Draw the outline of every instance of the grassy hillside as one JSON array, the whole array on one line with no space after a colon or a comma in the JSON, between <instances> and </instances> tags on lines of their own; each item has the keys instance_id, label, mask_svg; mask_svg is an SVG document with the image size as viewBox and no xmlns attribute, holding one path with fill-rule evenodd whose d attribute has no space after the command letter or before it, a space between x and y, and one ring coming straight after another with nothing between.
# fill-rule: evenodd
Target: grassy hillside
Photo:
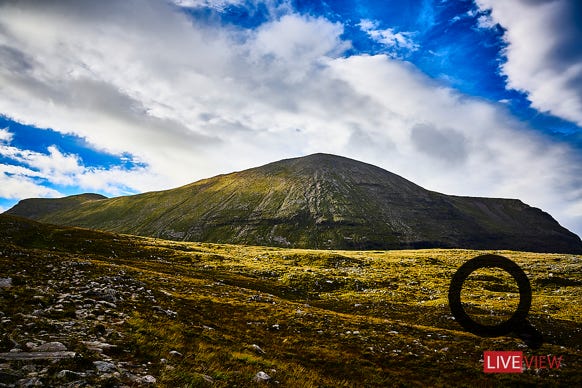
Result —
<instances>
[{"instance_id":1,"label":"grassy hillside","mask_svg":"<svg viewBox=\"0 0 582 388\"><path fill-rule=\"evenodd\" d=\"M305 157L280 161L256 168L203 180L176 189L108 199L93 199L80 202L77 197L71 197L70 205L54 207L51 202L66 203L68 199L23 201L7 213L53 223L176 240L323 249L387 249L447 247L511 249L544 252L567 252L582 253L582 241L574 234L561 227L551 216L518 200L482 198L455 197L428 191L401 177L374 166L334 155L317 154Z\"/></svg>"},{"instance_id":2,"label":"grassy hillside","mask_svg":"<svg viewBox=\"0 0 582 388\"><path fill-rule=\"evenodd\" d=\"M525 271L532 282L533 298L530 321L547 339L542 348L532 352L517 337L481 338L463 331L451 317L446 297L451 276L463 262L484 252L465 250L354 251L323 251L177 242L49 226L2 215L0 225L0 353L19 348L25 354L43 343L60 342L76 356L70 359L25 361L0 359L0 382L16 383L36 378L46 385L86 384L116 386L146 385L155 379L157 386L254 386L268 374L267 384L286 386L352 386L503 385L580 386L582 382L582 256L560 254L538 254L506 251L496 252L515 260ZM516 304L518 290L509 277L485 271L472 274L463 291L463 300L473 317L489 324L504 319ZM484 375L481 361L484 350L522 350L528 355L563 355L561 370L531 370L519 375Z\"/></svg>"}]
</instances>

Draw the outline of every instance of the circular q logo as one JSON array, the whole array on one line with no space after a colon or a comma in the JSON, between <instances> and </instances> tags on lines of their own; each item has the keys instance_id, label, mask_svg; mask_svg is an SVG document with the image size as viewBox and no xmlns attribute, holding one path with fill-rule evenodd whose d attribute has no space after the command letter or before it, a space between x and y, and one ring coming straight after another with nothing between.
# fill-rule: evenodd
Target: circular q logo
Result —
<instances>
[{"instance_id":1,"label":"circular q logo","mask_svg":"<svg viewBox=\"0 0 582 388\"><path fill-rule=\"evenodd\" d=\"M457 322L466 330L474 334L485 337L492 337L499 336L514 332L531 348L536 349L540 347L543 341L542 336L526 319L531 305L532 295L530 283L526 275L520 267L508 258L497 255L487 254L473 258L462 265L453 276L450 284L448 296L450 309ZM510 274L518 284L520 297L518 308L509 319L497 325L483 325L473 320L465 311L461 302L461 290L465 281L471 273L482 268L501 268Z\"/></svg>"}]
</instances>

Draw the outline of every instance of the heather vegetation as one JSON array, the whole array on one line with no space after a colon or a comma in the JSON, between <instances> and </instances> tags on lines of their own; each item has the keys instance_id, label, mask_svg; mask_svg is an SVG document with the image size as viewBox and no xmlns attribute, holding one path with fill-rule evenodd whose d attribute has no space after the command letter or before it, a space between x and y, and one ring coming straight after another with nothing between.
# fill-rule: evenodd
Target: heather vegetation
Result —
<instances>
[{"instance_id":1,"label":"heather vegetation","mask_svg":"<svg viewBox=\"0 0 582 388\"><path fill-rule=\"evenodd\" d=\"M529 321L545 336L545 345L533 352L515 335L484 339L463 331L450 314L446 293L453 273L465 261L485 251L441 249L384 251L307 250L219 244L179 242L43 225L10 216L0 216L0 384L15 385L39 382L47 386L205 386L235 386L270 385L316 387L366 386L503 385L582 386L582 263L580 255L531 253L511 251L488 251L506 256L520 265L532 281L533 299ZM482 269L469 277L462 292L467 311L480 321L491 323L505 319L516 305L517 289L509 276ZM484 350L522 350L526 355L549 354L564 356L560 369L528 370L518 375L484 375L482 360ZM40 358L24 359L25 355L41 353Z\"/></svg>"}]
</instances>

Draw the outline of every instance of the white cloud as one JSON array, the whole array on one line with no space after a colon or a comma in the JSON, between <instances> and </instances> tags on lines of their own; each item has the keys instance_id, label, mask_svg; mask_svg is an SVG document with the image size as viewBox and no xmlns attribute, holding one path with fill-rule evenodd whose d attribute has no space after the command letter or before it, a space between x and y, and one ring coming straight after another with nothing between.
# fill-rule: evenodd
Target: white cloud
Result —
<instances>
[{"instance_id":1,"label":"white cloud","mask_svg":"<svg viewBox=\"0 0 582 388\"><path fill-rule=\"evenodd\" d=\"M0 164L0 197L10 199L19 199L33 197L57 197L61 194L57 191L38 184L33 178L21 174L22 170L15 172L14 166Z\"/></svg>"},{"instance_id":2,"label":"white cloud","mask_svg":"<svg viewBox=\"0 0 582 388\"><path fill-rule=\"evenodd\" d=\"M0 145L0 155L10 159L18 163L26 165L34 171L38 171L38 176L50 177L51 181L57 184L72 184L73 182L70 177L75 174L80 172L82 168L76 155L65 155L60 152L56 146L52 146L48 147L48 154L44 154L27 150L23 150L10 146Z\"/></svg>"},{"instance_id":3,"label":"white cloud","mask_svg":"<svg viewBox=\"0 0 582 388\"><path fill-rule=\"evenodd\" d=\"M151 183L157 178L143 167L137 167L129 170L116 166L107 169L84 166L78 156L73 154L64 154L54 145L48 147L46 153L20 149L13 146L9 144L0 144L0 157L6 160L6 163L0 163L0 179L2 183L0 189L0 198L18 199L39 196L43 197L47 196L51 197L62 196L58 191L46 186L48 185L72 186L85 191L97 191L107 193L111 195L118 195L158 187Z\"/></svg>"},{"instance_id":4,"label":"white cloud","mask_svg":"<svg viewBox=\"0 0 582 388\"><path fill-rule=\"evenodd\" d=\"M582 44L582 2L575 0L540 0L536 1L526 0L511 1L499 0L477 0L478 5L483 11L490 10L492 21L498 23L506 29L504 37L508 45L505 51L506 61L502 66L502 71L508 78L508 87L526 92L534 108L574 122L582 127Z\"/></svg>"},{"instance_id":5,"label":"white cloud","mask_svg":"<svg viewBox=\"0 0 582 388\"><path fill-rule=\"evenodd\" d=\"M244 0L172 0L175 4L181 7L194 8L199 8L206 7L213 8L219 10L223 10L227 7L232 5L237 6L244 4Z\"/></svg>"},{"instance_id":6,"label":"white cloud","mask_svg":"<svg viewBox=\"0 0 582 388\"><path fill-rule=\"evenodd\" d=\"M252 15L261 14L261 16L265 13L271 18L277 18L293 12L293 7L290 0L171 0L176 6L191 9L199 9L212 10L220 14L221 13L226 11L231 7L244 7L245 11Z\"/></svg>"},{"instance_id":7,"label":"white cloud","mask_svg":"<svg viewBox=\"0 0 582 388\"><path fill-rule=\"evenodd\" d=\"M477 18L477 24L479 28L483 28L487 29L494 28L497 24L491 17L490 15L485 14L481 15Z\"/></svg>"},{"instance_id":8,"label":"white cloud","mask_svg":"<svg viewBox=\"0 0 582 388\"><path fill-rule=\"evenodd\" d=\"M124 185L140 190L163 189L220 173L233 171L288 157L323 152L341 154L384 167L430 189L461 195L516 197L550 212L566 225L582 232L581 217L568 211L582 203L580 157L566 147L543 140L510 116L503 106L466 97L431 80L409 64L384 55L342 57L350 42L341 41L342 26L324 19L294 14L275 17L254 31L196 22L171 4L150 1L98 2L6 2L0 9L0 111L21 122L81 136L97 148L116 153L128 152L148 166L134 171L86 169L74 156L55 151L39 156L14 155L36 164L33 170L50 180L71 179L86 189L104 187L111 191ZM393 43L405 48L410 37L401 34ZM374 22L362 21L362 28L380 32ZM392 39L387 32L377 39ZM57 167L68 166L70 174ZM34 179L22 172L21 177Z\"/></svg>"},{"instance_id":9,"label":"white cloud","mask_svg":"<svg viewBox=\"0 0 582 388\"><path fill-rule=\"evenodd\" d=\"M332 23L323 18L303 17L296 15L286 15L278 20L259 27L254 38L250 43L249 48L264 56L272 56L283 61L287 64L311 63L325 56L337 56L350 46L338 38L343 32L343 26L338 23Z\"/></svg>"},{"instance_id":10,"label":"white cloud","mask_svg":"<svg viewBox=\"0 0 582 388\"><path fill-rule=\"evenodd\" d=\"M414 40L414 33L410 32L395 32L395 29L391 28L383 29L378 29L379 25L379 22L366 19L362 19L358 25L362 31L366 32L370 37L373 40L383 45L392 50L391 53L395 57L402 53L407 53L418 50L419 46Z\"/></svg>"},{"instance_id":11,"label":"white cloud","mask_svg":"<svg viewBox=\"0 0 582 388\"><path fill-rule=\"evenodd\" d=\"M0 143L7 143L11 142L13 138L13 134L11 132L10 133L8 128L2 128L4 129L0 129Z\"/></svg>"}]
</instances>

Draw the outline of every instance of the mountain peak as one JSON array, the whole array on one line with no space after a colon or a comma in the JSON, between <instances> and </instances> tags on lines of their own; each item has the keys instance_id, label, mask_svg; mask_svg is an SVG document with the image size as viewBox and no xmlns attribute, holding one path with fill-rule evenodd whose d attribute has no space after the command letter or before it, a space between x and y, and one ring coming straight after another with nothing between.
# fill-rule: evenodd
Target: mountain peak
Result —
<instances>
[{"instance_id":1,"label":"mountain peak","mask_svg":"<svg viewBox=\"0 0 582 388\"><path fill-rule=\"evenodd\" d=\"M282 160L247 170L203 180L175 189L109 199L80 197L73 199L23 201L7 213L55 223L178 240L298 247L303 248L358 249L445 248L506 249L545 252L582 252L582 242L579 237L559 225L550 215L516 200L448 196L427 190L397 175L372 165L336 155L318 153L302 157Z\"/></svg>"},{"instance_id":2,"label":"mountain peak","mask_svg":"<svg viewBox=\"0 0 582 388\"><path fill-rule=\"evenodd\" d=\"M370 168L379 169L380 168L370 164L346 157L332 154L322 153L314 153L306 156L291 158L270 163L267 165L287 165L308 166L319 167L323 166L327 167L342 168L358 166L362 167L366 166Z\"/></svg>"}]
</instances>

